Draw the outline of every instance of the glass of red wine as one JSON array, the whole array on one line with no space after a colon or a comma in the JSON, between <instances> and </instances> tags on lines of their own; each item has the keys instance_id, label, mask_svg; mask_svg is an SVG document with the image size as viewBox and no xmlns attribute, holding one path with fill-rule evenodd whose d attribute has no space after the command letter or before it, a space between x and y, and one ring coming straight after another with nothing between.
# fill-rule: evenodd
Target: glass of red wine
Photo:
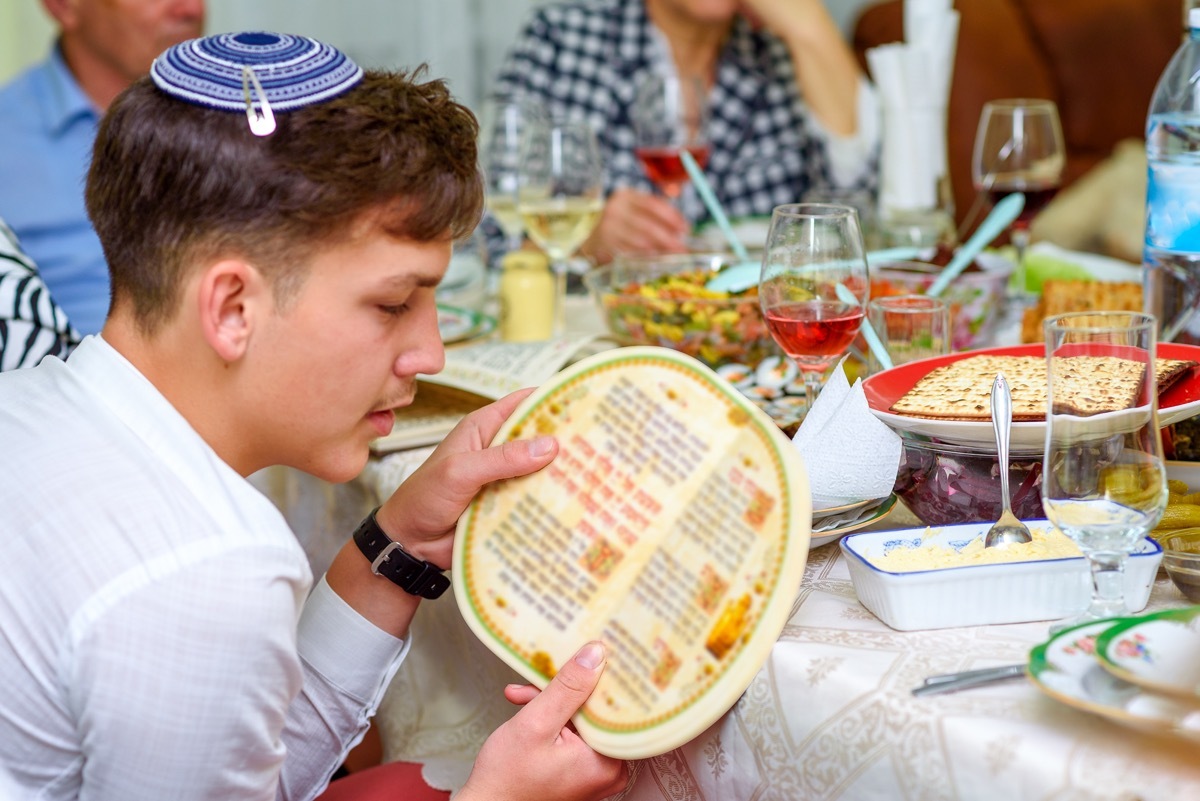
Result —
<instances>
[{"instance_id":1,"label":"glass of red wine","mask_svg":"<svg viewBox=\"0 0 1200 801\"><path fill-rule=\"evenodd\" d=\"M869 279L859 218L854 207L833 204L803 203L777 206L773 211L766 242L759 287L759 302L767 326L776 343L795 362L804 376L807 414L820 391L825 371L845 354L860 329L869 295Z\"/></svg>"},{"instance_id":2,"label":"glass of red wine","mask_svg":"<svg viewBox=\"0 0 1200 801\"><path fill-rule=\"evenodd\" d=\"M630 114L636 139L635 152L651 182L669 199L676 202L690 178L679 156L686 149L702 169L706 166L710 151L706 133L708 111L705 87L700 78L686 78L650 72L640 81Z\"/></svg>"},{"instance_id":3,"label":"glass of red wine","mask_svg":"<svg viewBox=\"0 0 1200 801\"><path fill-rule=\"evenodd\" d=\"M1065 163L1065 147L1058 110L1053 101L1042 99L1002 99L987 102L982 111L973 150L972 175L976 190L986 194L993 204L1009 194L1020 192L1025 195L1024 209L1010 227L1010 239L1016 250L1017 265L1015 287L1017 297L1026 295L1025 270L1025 253L1029 242L1031 221L1053 198L1060 187Z\"/></svg>"}]
</instances>

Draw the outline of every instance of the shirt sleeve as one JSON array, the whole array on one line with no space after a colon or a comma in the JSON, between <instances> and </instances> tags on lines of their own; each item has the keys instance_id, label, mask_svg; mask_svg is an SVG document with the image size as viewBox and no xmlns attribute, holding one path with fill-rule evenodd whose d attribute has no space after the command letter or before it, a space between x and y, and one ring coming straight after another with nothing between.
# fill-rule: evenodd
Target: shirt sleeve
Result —
<instances>
[{"instance_id":1,"label":"shirt sleeve","mask_svg":"<svg viewBox=\"0 0 1200 801\"><path fill-rule=\"evenodd\" d=\"M858 124L854 135L844 136L833 134L814 116L810 114L811 128L815 136L823 140L829 162L830 178L835 186L844 187L860 186L875 171L880 140L880 112L877 96L873 86L865 77L860 77L858 86L856 111Z\"/></svg>"},{"instance_id":2,"label":"shirt sleeve","mask_svg":"<svg viewBox=\"0 0 1200 801\"><path fill-rule=\"evenodd\" d=\"M343 762L347 752L362 738L386 690L408 652L412 637L401 641L375 626L341 599L322 576L307 601L299 626L298 649L304 673L304 689L291 705L284 734L288 751L279 798L311 798L308 788L323 789L333 771Z\"/></svg>"},{"instance_id":3,"label":"shirt sleeve","mask_svg":"<svg viewBox=\"0 0 1200 801\"><path fill-rule=\"evenodd\" d=\"M21 250L12 231L0 219L0 371L34 366L47 356L65 357L81 339L69 323L65 313L53 300L35 265Z\"/></svg>"},{"instance_id":4,"label":"shirt sleeve","mask_svg":"<svg viewBox=\"0 0 1200 801\"><path fill-rule=\"evenodd\" d=\"M307 567L296 554L265 546L219 552L219 545L203 544L193 552L174 554L120 578L75 617L63 681L70 688L70 711L81 731L83 771L81 799L282 799L311 799L321 792L350 747L357 742L405 651L405 643L372 626L332 593L323 581L306 602Z\"/></svg>"}]
</instances>

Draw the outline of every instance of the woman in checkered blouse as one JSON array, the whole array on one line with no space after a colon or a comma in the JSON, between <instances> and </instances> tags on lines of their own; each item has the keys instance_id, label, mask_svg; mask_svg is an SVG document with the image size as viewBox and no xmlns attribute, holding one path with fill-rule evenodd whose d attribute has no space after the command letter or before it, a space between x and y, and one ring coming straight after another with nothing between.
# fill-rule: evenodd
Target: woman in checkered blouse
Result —
<instances>
[{"instance_id":1,"label":"woman in checkered blouse","mask_svg":"<svg viewBox=\"0 0 1200 801\"><path fill-rule=\"evenodd\" d=\"M823 189L861 189L873 195L877 189L878 130L875 94L821 0L572 0L541 5L510 52L497 80L496 93L524 95L541 103L553 115L587 119L596 131L605 163L608 198L602 220L581 252L601 263L618 253L682 252L690 229L708 216L695 192L685 191L679 208L655 193L634 153L635 137L629 113L640 76L651 70L672 70L683 77L698 76L709 87L711 156L705 172L730 217L769 215L773 206L819 195Z\"/></svg>"}]
</instances>

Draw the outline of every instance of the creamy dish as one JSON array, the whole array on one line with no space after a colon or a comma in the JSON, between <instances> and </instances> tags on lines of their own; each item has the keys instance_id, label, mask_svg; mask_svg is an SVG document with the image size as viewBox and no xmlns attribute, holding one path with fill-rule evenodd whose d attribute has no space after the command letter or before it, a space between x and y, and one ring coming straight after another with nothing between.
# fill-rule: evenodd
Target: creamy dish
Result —
<instances>
[{"instance_id":1,"label":"creamy dish","mask_svg":"<svg viewBox=\"0 0 1200 801\"><path fill-rule=\"evenodd\" d=\"M970 541L960 549L923 542L917 546L900 546L891 548L884 554L869 554L867 559L874 566L887 572L909 572L987 564L1067 558L1081 556L1081 552L1074 542L1056 529L1031 528L1033 538L1030 542L990 548L984 548L983 538L985 532ZM932 536L935 530L926 528L925 538Z\"/></svg>"}]
</instances>

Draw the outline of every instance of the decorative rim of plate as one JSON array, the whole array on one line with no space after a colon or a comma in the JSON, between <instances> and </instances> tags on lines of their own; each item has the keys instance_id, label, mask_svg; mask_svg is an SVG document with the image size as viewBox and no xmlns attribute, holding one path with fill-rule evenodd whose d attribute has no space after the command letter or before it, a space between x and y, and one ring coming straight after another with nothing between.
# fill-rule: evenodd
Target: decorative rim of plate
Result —
<instances>
[{"instance_id":1,"label":"decorative rim of plate","mask_svg":"<svg viewBox=\"0 0 1200 801\"><path fill-rule=\"evenodd\" d=\"M860 530L887 517L894 509L899 497L894 493L883 498L870 516L850 524L827 531L818 532L814 529L810 536L809 550L837 541L843 536ZM814 518L814 525L819 524L819 519Z\"/></svg>"},{"instance_id":2,"label":"decorative rim of plate","mask_svg":"<svg viewBox=\"0 0 1200 801\"><path fill-rule=\"evenodd\" d=\"M445 304L437 303L439 330L444 344L451 344L465 341L485 336L495 330L497 323L496 318L483 312ZM453 318L458 326L447 329L443 327L443 315Z\"/></svg>"},{"instance_id":3,"label":"decorative rim of plate","mask_svg":"<svg viewBox=\"0 0 1200 801\"><path fill-rule=\"evenodd\" d=\"M1060 631L1031 650L1028 663L1028 678L1042 693L1059 702L1140 729L1172 734L1191 741L1200 741L1200 729L1184 728L1175 720L1136 714L1128 709L1128 704L1120 706L1104 702L1094 696L1082 686L1082 675L1066 670L1058 663L1054 662L1050 652L1065 638L1074 637L1081 640L1080 651L1091 655L1091 665L1102 671L1101 663L1095 656L1095 643L1100 634L1120 619L1085 622ZM1075 679L1079 686L1080 695L1073 695L1049 685L1045 679L1054 673ZM1090 648L1082 642L1090 638ZM1175 704L1174 699L1165 699L1168 703ZM1143 695L1141 688L1136 688L1139 695Z\"/></svg>"},{"instance_id":4,"label":"decorative rim of plate","mask_svg":"<svg viewBox=\"0 0 1200 801\"><path fill-rule=\"evenodd\" d=\"M863 380L863 387L869 409L874 416L892 428L957 444L988 447L994 447L994 430L990 419L979 421L943 420L900 415L889 411L892 404L930 370L969 357L983 355L1004 355L1027 356L1044 354L1044 344L1034 343L968 350L906 363L874 374ZM1179 381L1160 397L1158 412L1160 427L1165 427L1200 413L1200 379L1193 376ZM1019 421L1012 424L1011 447L1043 447L1045 429L1045 421ZM1160 358L1176 358L1200 361L1200 346L1177 343L1159 343L1157 353Z\"/></svg>"},{"instance_id":5,"label":"decorative rim of plate","mask_svg":"<svg viewBox=\"0 0 1200 801\"><path fill-rule=\"evenodd\" d=\"M1188 624L1200 617L1200 606L1169 609L1135 617L1120 619L1096 638L1096 658L1103 668L1119 678L1150 690L1193 701L1200 699L1200 683L1187 686L1161 680L1157 674L1137 669L1130 669L1128 660L1121 660L1120 655L1114 652L1120 650L1127 641L1126 636L1139 634L1138 630L1156 622L1167 622ZM1200 632L1196 632L1198 641L1200 643Z\"/></svg>"}]
</instances>

